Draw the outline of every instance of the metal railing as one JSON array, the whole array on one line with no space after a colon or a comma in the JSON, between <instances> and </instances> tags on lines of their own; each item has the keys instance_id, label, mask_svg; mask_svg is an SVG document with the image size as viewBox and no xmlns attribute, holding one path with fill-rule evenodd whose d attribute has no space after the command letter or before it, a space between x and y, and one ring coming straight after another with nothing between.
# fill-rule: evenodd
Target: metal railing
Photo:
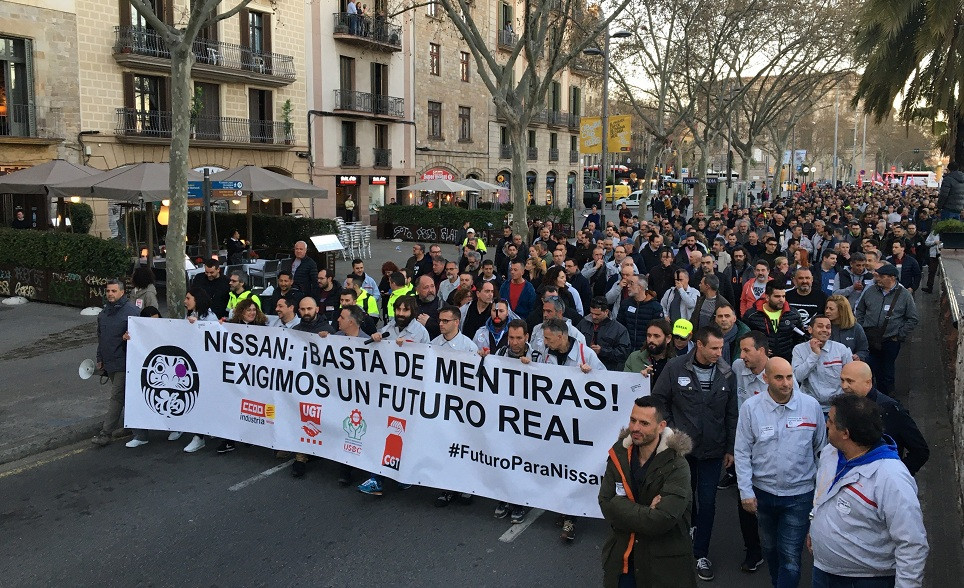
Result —
<instances>
[{"instance_id":1,"label":"metal railing","mask_svg":"<svg viewBox=\"0 0 964 588\"><path fill-rule=\"evenodd\" d=\"M292 56L274 53L253 51L250 47L198 38L191 47L197 64L206 64L241 71L248 71L292 80L296 78ZM129 53L159 58L170 59L170 54L161 37L153 29L134 27L115 27L115 37L114 54Z\"/></svg>"},{"instance_id":2,"label":"metal railing","mask_svg":"<svg viewBox=\"0 0 964 588\"><path fill-rule=\"evenodd\" d=\"M369 113L400 118L404 118L404 98L348 90L334 89L335 109Z\"/></svg>"},{"instance_id":3,"label":"metal railing","mask_svg":"<svg viewBox=\"0 0 964 588\"><path fill-rule=\"evenodd\" d=\"M499 31L498 32L498 45L500 48L513 49L518 41L518 37L514 31L504 29Z\"/></svg>"},{"instance_id":4,"label":"metal railing","mask_svg":"<svg viewBox=\"0 0 964 588\"><path fill-rule=\"evenodd\" d=\"M579 162L579 151L577 150L572 150L571 149L569 158L570 164L578 164Z\"/></svg>"},{"instance_id":5,"label":"metal railing","mask_svg":"<svg viewBox=\"0 0 964 588\"><path fill-rule=\"evenodd\" d=\"M389 46L397 50L401 50L401 41L402 27L389 21L383 16L372 17L345 13L334 13L334 34L347 35L368 41Z\"/></svg>"},{"instance_id":6,"label":"metal railing","mask_svg":"<svg viewBox=\"0 0 964 588\"><path fill-rule=\"evenodd\" d=\"M292 137L286 133L284 121L256 120L242 118L198 115L191 121L192 139L200 141L216 141L228 143L258 143L283 144L291 141ZM117 108L115 134L127 137L160 138L170 138L173 127L173 114L169 111L147 111L128 108Z\"/></svg>"},{"instance_id":7,"label":"metal railing","mask_svg":"<svg viewBox=\"0 0 964 588\"><path fill-rule=\"evenodd\" d=\"M568 113L567 118L568 125L569 129L578 130L580 127L581 115L573 113Z\"/></svg>"},{"instance_id":8,"label":"metal railing","mask_svg":"<svg viewBox=\"0 0 964 588\"><path fill-rule=\"evenodd\" d=\"M527 147L527 159L530 161L538 160L538 147L532 146Z\"/></svg>"},{"instance_id":9,"label":"metal railing","mask_svg":"<svg viewBox=\"0 0 964 588\"><path fill-rule=\"evenodd\" d=\"M512 159L512 150L510 145L500 145L500 159Z\"/></svg>"},{"instance_id":10,"label":"metal railing","mask_svg":"<svg viewBox=\"0 0 964 588\"><path fill-rule=\"evenodd\" d=\"M346 167L358 167L360 164L360 148L356 146L341 146L340 148L341 160L341 166Z\"/></svg>"},{"instance_id":11,"label":"metal railing","mask_svg":"<svg viewBox=\"0 0 964 588\"><path fill-rule=\"evenodd\" d=\"M2 113L0 113L0 136L25 137L37 137L36 126L36 111L33 105L27 104L18 104L8 103Z\"/></svg>"},{"instance_id":12,"label":"metal railing","mask_svg":"<svg viewBox=\"0 0 964 588\"><path fill-rule=\"evenodd\" d=\"M551 162L555 162L559 160L559 149L557 148L550 148L549 151L549 161Z\"/></svg>"},{"instance_id":13,"label":"metal railing","mask_svg":"<svg viewBox=\"0 0 964 588\"><path fill-rule=\"evenodd\" d=\"M543 109L533 115L530 121L530 124L545 124L547 121L547 110Z\"/></svg>"},{"instance_id":14,"label":"metal railing","mask_svg":"<svg viewBox=\"0 0 964 588\"><path fill-rule=\"evenodd\" d=\"M547 112L547 120L549 125L558 126L566 126L568 122L569 113L562 111L555 110L549 109Z\"/></svg>"},{"instance_id":15,"label":"metal railing","mask_svg":"<svg viewBox=\"0 0 964 588\"><path fill-rule=\"evenodd\" d=\"M391 153L392 153L391 149L375 148L373 149L374 155L374 163L373 167L378 168L391 168Z\"/></svg>"}]
</instances>

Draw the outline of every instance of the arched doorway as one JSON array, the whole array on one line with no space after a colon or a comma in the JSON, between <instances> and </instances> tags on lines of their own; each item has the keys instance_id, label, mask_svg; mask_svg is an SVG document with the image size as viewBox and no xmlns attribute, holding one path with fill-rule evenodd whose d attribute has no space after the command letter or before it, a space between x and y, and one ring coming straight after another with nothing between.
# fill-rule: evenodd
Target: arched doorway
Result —
<instances>
[{"instance_id":1,"label":"arched doorway","mask_svg":"<svg viewBox=\"0 0 964 588\"><path fill-rule=\"evenodd\" d=\"M503 188L497 193L497 203L504 204L510 201L511 187L511 172L507 170L504 170L497 173L495 183Z\"/></svg>"},{"instance_id":2,"label":"arched doorway","mask_svg":"<svg viewBox=\"0 0 964 588\"><path fill-rule=\"evenodd\" d=\"M568 207L572 208L576 198L576 180L577 176L576 172L569 172L567 179L567 195Z\"/></svg>"},{"instance_id":3,"label":"arched doorway","mask_svg":"<svg viewBox=\"0 0 964 588\"><path fill-rule=\"evenodd\" d=\"M552 205L556 202L555 198L557 174L553 171L549 171L546 176L545 205Z\"/></svg>"},{"instance_id":4,"label":"arched doorway","mask_svg":"<svg viewBox=\"0 0 964 588\"><path fill-rule=\"evenodd\" d=\"M537 178L537 172L529 170L526 175L527 197L527 203L530 205L534 203L534 197L536 188Z\"/></svg>"}]
</instances>

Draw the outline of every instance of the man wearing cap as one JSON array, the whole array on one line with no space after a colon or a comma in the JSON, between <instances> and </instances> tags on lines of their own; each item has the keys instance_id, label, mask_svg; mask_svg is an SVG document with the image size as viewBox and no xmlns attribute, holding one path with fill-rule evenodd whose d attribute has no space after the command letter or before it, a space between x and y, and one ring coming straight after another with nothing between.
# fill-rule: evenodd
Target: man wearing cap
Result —
<instances>
[{"instance_id":1,"label":"man wearing cap","mask_svg":"<svg viewBox=\"0 0 964 588\"><path fill-rule=\"evenodd\" d=\"M482 238L476 236L476 231L472 228L468 228L466 231L466 237L460 246L464 249L471 239L475 239L476 249L481 255L485 254L487 250L484 242Z\"/></svg>"},{"instance_id":2,"label":"man wearing cap","mask_svg":"<svg viewBox=\"0 0 964 588\"><path fill-rule=\"evenodd\" d=\"M693 550L697 561L697 574L701 580L710 581L714 577L712 565L708 557L715 510L717 485L722 467L733 464L733 452L738 416L735 377L728 363L722 360L723 334L714 324L697 330L694 336L696 343L695 349L687 355L670 359L652 390L652 395L662 401L666 407L666 421L672 427L690 436L694 443L693 451L686 458L690 465L691 487L694 492L693 506L694 516Z\"/></svg>"},{"instance_id":3,"label":"man wearing cap","mask_svg":"<svg viewBox=\"0 0 964 588\"><path fill-rule=\"evenodd\" d=\"M673 323L672 334L673 347L670 351L672 357L684 356L693 350L694 344L692 341L693 325L689 320L683 319L678 319Z\"/></svg>"},{"instance_id":4,"label":"man wearing cap","mask_svg":"<svg viewBox=\"0 0 964 588\"><path fill-rule=\"evenodd\" d=\"M890 264L885 263L876 270L876 284L865 289L857 305L855 315L858 322L864 329L870 346L868 361L877 379L878 388L885 394L892 395L895 390L895 364L902 344L918 325L919 319L917 309L912 294L899 284L897 268Z\"/></svg>"}]
</instances>

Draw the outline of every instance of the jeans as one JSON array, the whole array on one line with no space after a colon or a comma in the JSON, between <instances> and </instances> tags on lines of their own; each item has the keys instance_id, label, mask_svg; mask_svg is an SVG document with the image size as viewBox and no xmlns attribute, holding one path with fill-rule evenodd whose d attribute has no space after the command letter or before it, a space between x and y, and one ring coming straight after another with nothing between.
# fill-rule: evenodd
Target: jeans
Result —
<instances>
[{"instance_id":1,"label":"jeans","mask_svg":"<svg viewBox=\"0 0 964 588\"><path fill-rule=\"evenodd\" d=\"M777 588L796 588L799 584L801 554L810 525L809 515L813 502L813 491L803 494L791 496L777 496L754 487L757 503L757 512L764 555L773 586Z\"/></svg>"},{"instance_id":2,"label":"jeans","mask_svg":"<svg viewBox=\"0 0 964 588\"><path fill-rule=\"evenodd\" d=\"M876 380L876 385L878 389L886 395L893 396L895 389L895 372L896 360L901 348L901 341L883 340L881 351L870 350L867 364L868 363Z\"/></svg>"},{"instance_id":3,"label":"jeans","mask_svg":"<svg viewBox=\"0 0 964 588\"><path fill-rule=\"evenodd\" d=\"M895 585L895 576L873 577L863 577L851 578L830 574L814 567L812 586L814 588L893 588Z\"/></svg>"},{"instance_id":4,"label":"jeans","mask_svg":"<svg viewBox=\"0 0 964 588\"><path fill-rule=\"evenodd\" d=\"M111 389L108 405L108 410L101 428L101 434L109 436L116 430L125 428L122 416L125 404L125 395L126 371L113 372L108 374L108 379ZM141 440L147 440L147 431L143 429L134 429L134 438Z\"/></svg>"},{"instance_id":5,"label":"jeans","mask_svg":"<svg viewBox=\"0 0 964 588\"><path fill-rule=\"evenodd\" d=\"M723 462L722 458L700 459L694 458L688 455L686 458L690 466L691 480L691 487L693 491L693 523L695 530L693 541L694 556L698 559L708 556L710 542L715 513L717 486Z\"/></svg>"}]
</instances>

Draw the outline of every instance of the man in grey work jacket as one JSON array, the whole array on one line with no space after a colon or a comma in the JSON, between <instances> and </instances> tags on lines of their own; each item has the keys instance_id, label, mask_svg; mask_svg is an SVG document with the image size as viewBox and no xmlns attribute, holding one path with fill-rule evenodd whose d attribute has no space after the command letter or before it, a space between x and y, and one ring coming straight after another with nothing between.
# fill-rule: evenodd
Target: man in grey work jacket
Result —
<instances>
[{"instance_id":1,"label":"man in grey work jacket","mask_svg":"<svg viewBox=\"0 0 964 588\"><path fill-rule=\"evenodd\" d=\"M741 406L734 453L742 508L757 515L765 559L774 586L798 586L800 578L800 557L809 527L809 514L812 503L815 484L817 455L826 443L826 427L819 402L812 396L795 391L793 367L784 358L771 358L766 367L767 393L755 395L747 399Z\"/></svg>"},{"instance_id":2,"label":"man in grey work jacket","mask_svg":"<svg viewBox=\"0 0 964 588\"><path fill-rule=\"evenodd\" d=\"M877 388L885 394L892 396L895 390L895 366L902 342L907 339L920 322L912 293L899 284L897 268L890 264L883 264L876 271L876 284L866 288L856 307L855 316L867 335L870 346L868 362L877 380ZM886 328L876 346L872 330Z\"/></svg>"},{"instance_id":3,"label":"man in grey work jacket","mask_svg":"<svg viewBox=\"0 0 964 588\"><path fill-rule=\"evenodd\" d=\"M733 449L738 415L735 376L730 367L722 358L723 334L716 325L707 325L694 332L695 348L687 354L668 361L651 393L666 405L666 419L670 426L689 435L695 444L693 450L686 458L690 465L692 486L694 493L694 555L697 560L697 575L701 580L710 581L714 576L708 553L715 511L716 492L721 468L733 463Z\"/></svg>"}]
</instances>

